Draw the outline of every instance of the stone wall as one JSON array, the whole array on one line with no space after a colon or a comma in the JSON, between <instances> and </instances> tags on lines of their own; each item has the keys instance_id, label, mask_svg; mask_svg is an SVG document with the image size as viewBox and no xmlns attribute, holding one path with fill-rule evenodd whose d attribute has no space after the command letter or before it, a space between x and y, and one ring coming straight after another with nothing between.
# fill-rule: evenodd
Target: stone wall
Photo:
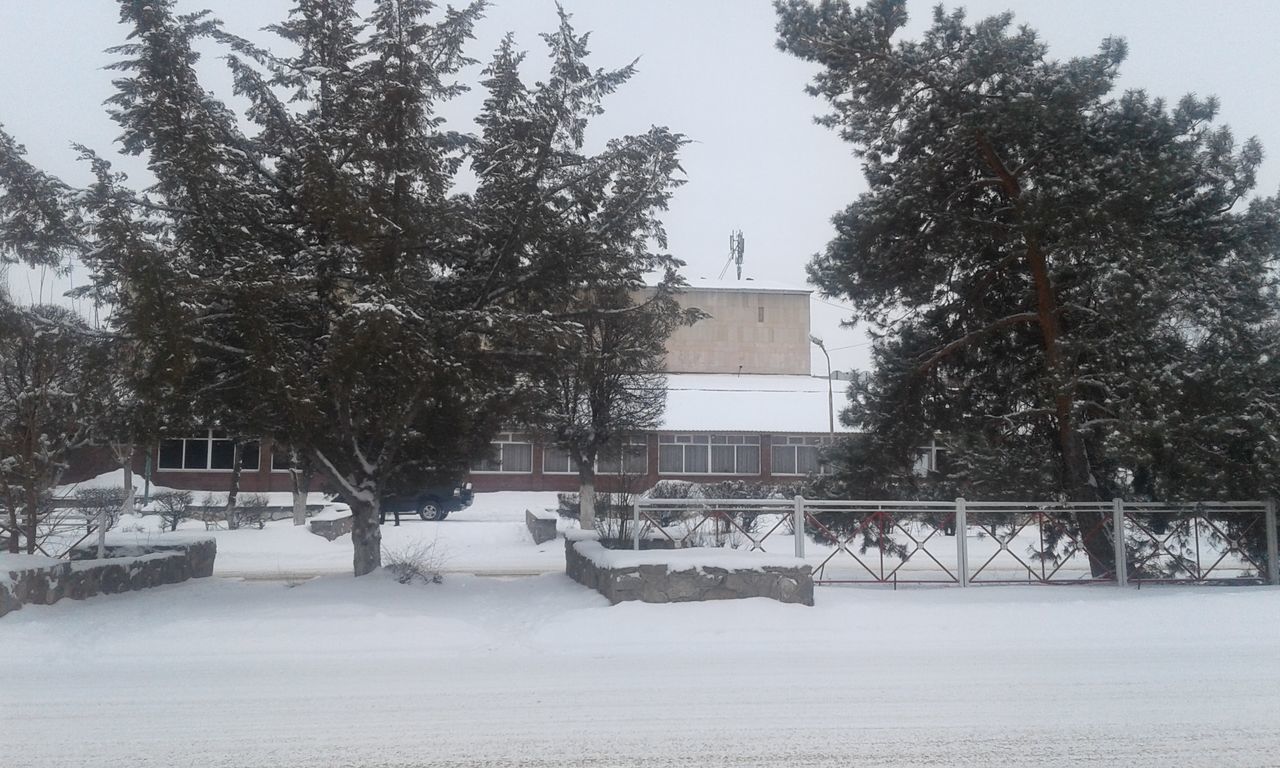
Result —
<instances>
[{"instance_id":1,"label":"stone wall","mask_svg":"<svg viewBox=\"0 0 1280 768\"><path fill-rule=\"evenodd\" d=\"M609 567L601 565L589 555L602 549L598 541L590 538L566 536L566 573L576 581L599 592L614 604L629 600L658 603L765 597L788 603L813 604L813 584L810 565L785 566L766 565L756 568L720 567L713 565L687 567L664 563L641 564L622 567Z\"/></svg>"},{"instance_id":2,"label":"stone wall","mask_svg":"<svg viewBox=\"0 0 1280 768\"><path fill-rule=\"evenodd\" d=\"M536 545L557 538L557 521L558 515L554 513L536 513L530 510L526 509L525 515L527 527Z\"/></svg>"},{"instance_id":3,"label":"stone wall","mask_svg":"<svg viewBox=\"0 0 1280 768\"><path fill-rule=\"evenodd\" d=\"M212 575L216 552L216 542L212 538L131 546L112 545L106 548L106 559L94 559L96 548L82 548L72 551L70 560L6 556L0 563L0 616L29 604L52 604L64 598L82 599L98 595L133 591Z\"/></svg>"},{"instance_id":4,"label":"stone wall","mask_svg":"<svg viewBox=\"0 0 1280 768\"><path fill-rule=\"evenodd\" d=\"M331 518L323 517L314 518L308 522L308 528L310 532L332 541L352 531L353 520L350 513L340 517Z\"/></svg>"}]
</instances>

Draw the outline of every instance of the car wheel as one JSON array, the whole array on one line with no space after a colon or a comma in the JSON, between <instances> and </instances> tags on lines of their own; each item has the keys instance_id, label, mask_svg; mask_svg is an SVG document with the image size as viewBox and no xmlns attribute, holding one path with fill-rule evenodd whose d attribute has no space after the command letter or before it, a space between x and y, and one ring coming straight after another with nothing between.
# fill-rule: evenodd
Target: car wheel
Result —
<instances>
[{"instance_id":1,"label":"car wheel","mask_svg":"<svg viewBox=\"0 0 1280 768\"><path fill-rule=\"evenodd\" d=\"M427 500L419 510L419 514L422 519L428 521L442 521L448 514L436 500Z\"/></svg>"}]
</instances>

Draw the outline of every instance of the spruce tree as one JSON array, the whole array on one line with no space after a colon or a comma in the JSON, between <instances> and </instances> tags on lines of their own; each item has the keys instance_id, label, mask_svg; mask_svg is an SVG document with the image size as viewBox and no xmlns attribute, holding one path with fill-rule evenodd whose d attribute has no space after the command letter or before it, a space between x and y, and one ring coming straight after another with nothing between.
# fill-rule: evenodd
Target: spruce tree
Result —
<instances>
[{"instance_id":1,"label":"spruce tree","mask_svg":"<svg viewBox=\"0 0 1280 768\"><path fill-rule=\"evenodd\" d=\"M553 75L532 89L520 81L513 41L502 44L485 85L490 91L476 136L448 130L439 107L464 89L465 51L483 4L441 10L419 0L377 0L366 17L348 0L297 0L285 21L271 28L297 51L284 57L230 33L206 13L177 15L172 0L120 1L130 40L118 49L116 92L108 107L122 131L120 149L144 157L157 182L145 191L133 191L105 158L84 149L97 181L82 193L45 183L43 196L20 194L24 213L46 198L70 221L76 248L95 274L95 289L113 302L112 328L135 347L144 395L173 417L217 422L237 435L268 436L299 451L353 509L354 572L365 574L380 564L379 504L383 496L457 478L523 405L533 373L556 351L541 343L573 325L568 308L585 287L620 291L640 284L643 273L675 262L649 245L662 234L657 218L674 186L681 137L662 128L609 141L597 155L582 153L588 121L631 70L595 71L586 65L586 37L574 34L565 13L547 41ZM250 105L240 116L200 85L195 44L210 38L225 48L236 94ZM26 226L30 215L14 218L0 235L24 247L58 228ZM0 192L23 184L25 168L0 163ZM456 188L465 170L475 177L474 193Z\"/></svg>"}]
</instances>

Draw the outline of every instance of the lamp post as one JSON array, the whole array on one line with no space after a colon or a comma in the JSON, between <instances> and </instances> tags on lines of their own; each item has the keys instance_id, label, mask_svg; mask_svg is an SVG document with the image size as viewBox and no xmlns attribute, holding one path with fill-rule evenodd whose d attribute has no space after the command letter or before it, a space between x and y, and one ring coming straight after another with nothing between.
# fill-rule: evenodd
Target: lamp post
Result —
<instances>
[{"instance_id":1,"label":"lamp post","mask_svg":"<svg viewBox=\"0 0 1280 768\"><path fill-rule=\"evenodd\" d=\"M829 417L829 433L831 438L834 438L834 415L832 385L831 368L831 364L829 354L825 347L823 340L816 336L810 335L808 340L822 350L826 359L827 367L828 395Z\"/></svg>"}]
</instances>

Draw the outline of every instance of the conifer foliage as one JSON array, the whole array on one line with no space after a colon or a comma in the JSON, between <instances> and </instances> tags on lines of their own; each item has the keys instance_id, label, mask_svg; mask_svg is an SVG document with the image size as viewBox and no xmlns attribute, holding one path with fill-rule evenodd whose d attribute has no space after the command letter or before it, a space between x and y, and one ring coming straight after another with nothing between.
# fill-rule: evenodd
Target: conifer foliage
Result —
<instances>
[{"instance_id":1,"label":"conifer foliage","mask_svg":"<svg viewBox=\"0 0 1280 768\"><path fill-rule=\"evenodd\" d=\"M37 553L49 532L46 522L54 511L48 493L58 483L74 450L88 446L93 439L103 405L111 393L96 370L104 364L105 347L99 340L91 339L81 320L65 308L47 305L19 308L0 295L0 515L0 536L9 552Z\"/></svg>"},{"instance_id":2,"label":"conifer foliage","mask_svg":"<svg viewBox=\"0 0 1280 768\"><path fill-rule=\"evenodd\" d=\"M579 523L584 530L595 530L595 485L597 461L605 452L618 459L619 474L624 474L623 441L629 436L660 427L666 403L665 344L676 327L692 324L705 315L698 309L682 308L672 293L674 278L671 274L651 293L640 298L627 291L587 290L574 298L574 307L564 309L568 327L560 334L547 340L561 350L561 354L546 356L547 363L533 378L533 408L528 420L548 444L559 448L569 459L579 478Z\"/></svg>"},{"instance_id":3,"label":"conifer foliage","mask_svg":"<svg viewBox=\"0 0 1280 768\"><path fill-rule=\"evenodd\" d=\"M193 402L198 416L219 418L241 435L268 435L299 450L353 508L354 573L365 574L380 564L379 505L383 496L458 477L485 449L498 424L513 417L550 349L538 343L573 324L562 309L587 287L639 289L643 274L677 264L664 248L658 216L678 182L680 136L662 128L610 140L595 154L585 151L590 120L633 70L595 70L586 64L587 42L562 11L555 33L544 36L552 73L543 83L525 84L514 40L504 40L481 77L488 94L473 133L451 130L440 113L478 66L467 54L483 2L442 9L425 0L379 0L359 8L350 0L298 0L273 31L288 43L285 56L230 33L206 13L176 14L171 0L120 0L121 18L131 35L121 47L110 113L121 129L120 150L145 158L156 184L138 192L87 148L98 182L82 194L68 194L50 181L44 197L62 204L80 256L94 269L97 289L113 301L115 330L134 341L156 397ZM201 85L198 49L213 42L224 52L243 115ZM3 228L11 241L60 237L62 219L51 216L47 227ZM16 205L26 213L42 198L26 193ZM19 179L7 173L0 190Z\"/></svg>"},{"instance_id":4,"label":"conifer foliage","mask_svg":"<svg viewBox=\"0 0 1280 768\"><path fill-rule=\"evenodd\" d=\"M961 11L937 10L920 40L900 39L907 17L905 0L872 0L857 9L837 0L779 0L779 48L821 67L808 90L832 107L819 121L839 131L862 160L869 189L835 217L836 237L810 264L810 276L826 293L851 300L876 331L873 375L852 390L851 421L867 429L878 453L906 466L913 447L937 432L950 436L950 485L973 498L1013 495L1093 500L1128 494L1153 498L1251 496L1274 490L1280 458L1280 385L1274 329L1278 214L1276 199L1249 199L1263 152L1255 140L1237 144L1228 128L1215 125L1216 100L1189 96L1172 105L1138 90L1117 93L1114 80L1127 52L1123 39L1105 39L1095 55L1057 62L1035 32L1005 14L971 23ZM1107 541L1086 541L1097 562L1110 563Z\"/></svg>"}]
</instances>

